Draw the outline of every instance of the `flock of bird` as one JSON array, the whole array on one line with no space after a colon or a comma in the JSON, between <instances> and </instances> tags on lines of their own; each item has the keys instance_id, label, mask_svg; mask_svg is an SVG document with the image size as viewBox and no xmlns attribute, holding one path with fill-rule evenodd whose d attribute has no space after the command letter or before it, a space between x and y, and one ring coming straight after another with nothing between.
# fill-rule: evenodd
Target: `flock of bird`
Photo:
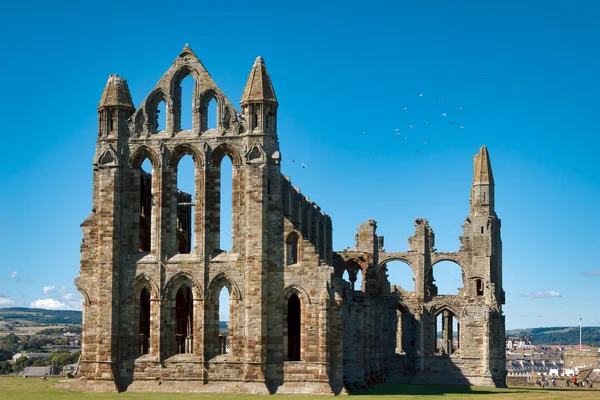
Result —
<instances>
[{"instance_id":1,"label":"flock of bird","mask_svg":"<svg viewBox=\"0 0 600 400\"><path fill-rule=\"evenodd\" d=\"M403 136L401 132L400 128L394 128L396 136L401 137L403 142L410 141L408 136ZM448 116L448 112L443 112L441 115L442 117L447 118ZM305 168L309 166L303 162L302 162L300 167ZM403 107L402 109L403 113L408 111L408 107ZM420 154L421 152L421 148L417 148L415 153ZM423 98L425 94L421 93L417 96L420 98ZM476 75L479 77L483 76L484 73L480 72ZM458 107L457 110L459 112L463 111L463 107ZM430 120L426 120L424 124L428 125L430 124ZM413 129L413 125L408 125L408 130ZM445 103L441 99L438 104L442 105ZM291 163L295 163L295 159L290 159L289 162ZM455 125L455 122L451 120L449 123L451 125ZM464 125L459 125L459 129L464 129ZM362 129L362 134L367 134L366 130ZM422 141L422 145L427 145L427 141Z\"/></svg>"}]
</instances>

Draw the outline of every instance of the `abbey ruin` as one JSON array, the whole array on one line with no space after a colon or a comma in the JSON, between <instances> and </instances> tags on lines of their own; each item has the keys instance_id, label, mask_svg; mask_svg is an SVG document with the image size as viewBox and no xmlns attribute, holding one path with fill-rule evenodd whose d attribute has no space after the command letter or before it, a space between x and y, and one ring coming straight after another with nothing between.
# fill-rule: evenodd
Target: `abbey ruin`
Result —
<instances>
[{"instance_id":1,"label":"abbey ruin","mask_svg":"<svg viewBox=\"0 0 600 400\"><path fill-rule=\"evenodd\" d=\"M426 219L417 219L407 252L385 252L375 221L369 220L359 225L354 248L336 252L332 248L332 219L282 175L277 125L278 102L262 57L256 58L241 98L241 113L231 104L187 45L140 106L135 109L125 79L111 74L98 105L98 136L93 172L93 211L82 224L81 267L76 285L85 298L83 310L83 350L78 381L72 385L79 390L177 391L257 393L308 393L341 394L386 382L438 383L505 386L504 327L500 222L494 210L494 184L488 151L483 146L475 157L469 216L464 222L459 252L437 252L433 232ZM220 249L221 165L225 156L232 161L232 243L230 251ZM439 261L451 261L461 266L463 287L456 296L438 295L432 269ZM414 291L389 284L387 263L403 260L414 271ZM182 94L180 83L190 75L194 80L192 130L181 130ZM190 154L195 164L194 196L177 189L178 162ZM219 294L224 287L230 295L230 318L228 335L219 332ZM216 127L208 126L208 103L216 100ZM166 105L166 125L157 125L159 103ZM145 160L151 161L151 173L144 172L141 167ZM355 285L359 272L364 278L361 286Z\"/></svg>"}]
</instances>

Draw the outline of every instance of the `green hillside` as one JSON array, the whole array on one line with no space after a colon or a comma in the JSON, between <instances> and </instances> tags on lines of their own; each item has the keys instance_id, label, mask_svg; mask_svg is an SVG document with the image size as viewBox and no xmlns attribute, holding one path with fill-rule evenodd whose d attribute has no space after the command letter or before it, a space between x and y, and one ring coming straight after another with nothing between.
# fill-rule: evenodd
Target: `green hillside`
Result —
<instances>
[{"instance_id":1,"label":"green hillside","mask_svg":"<svg viewBox=\"0 0 600 400\"><path fill-rule=\"evenodd\" d=\"M11 321L18 321L19 323L40 324L47 324L51 325L58 324L81 324L82 320L82 315L81 311L61 310L50 310L31 308L17 307L0 309L0 320Z\"/></svg>"},{"instance_id":2,"label":"green hillside","mask_svg":"<svg viewBox=\"0 0 600 400\"><path fill-rule=\"evenodd\" d=\"M534 345L579 345L579 327L545 327L543 328L534 328L510 330L506 331L506 336L512 338L519 338L521 335L525 337L530 336ZM600 347L600 327L582 327L582 344L594 347Z\"/></svg>"}]
</instances>

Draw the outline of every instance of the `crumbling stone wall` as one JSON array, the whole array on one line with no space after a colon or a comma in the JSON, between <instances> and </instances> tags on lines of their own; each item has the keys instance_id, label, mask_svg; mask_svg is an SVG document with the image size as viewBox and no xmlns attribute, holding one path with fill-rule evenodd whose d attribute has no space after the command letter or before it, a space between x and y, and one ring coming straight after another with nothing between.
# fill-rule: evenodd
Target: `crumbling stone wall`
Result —
<instances>
[{"instance_id":1,"label":"crumbling stone wall","mask_svg":"<svg viewBox=\"0 0 600 400\"><path fill-rule=\"evenodd\" d=\"M426 219L415 219L415 234L408 239L409 248L408 252L388 252L383 249L384 238L376 235L376 221L369 220L358 227L355 247L336 253L335 274L340 279L346 270L351 280L356 279L356 267L361 268L364 278L362 288L352 288L352 282L341 291L347 311L343 343L368 343L369 361L367 368L361 349L355 349L348 345L344 354L344 378L350 387L369 386L380 374L390 381L420 383L472 384L476 385L505 386L504 318L501 307L504 301L501 278L501 255L500 222L495 213L493 199L493 178L487 149L483 146L475 159L474 177L471 199L471 213L464 222L460 251L452 253L436 251L434 233ZM433 266L440 261L451 261L461 266L464 286L457 295L439 295L433 279ZM398 260L405 262L413 270L415 285L414 292L392 285L387 278L387 263ZM441 351L438 350L436 320L439 315L443 316L443 333ZM453 345L452 318L459 322L458 349ZM379 316L372 322L370 314ZM369 325L362 324L364 319L370 320ZM383 322L377 320L381 315Z\"/></svg>"}]
</instances>

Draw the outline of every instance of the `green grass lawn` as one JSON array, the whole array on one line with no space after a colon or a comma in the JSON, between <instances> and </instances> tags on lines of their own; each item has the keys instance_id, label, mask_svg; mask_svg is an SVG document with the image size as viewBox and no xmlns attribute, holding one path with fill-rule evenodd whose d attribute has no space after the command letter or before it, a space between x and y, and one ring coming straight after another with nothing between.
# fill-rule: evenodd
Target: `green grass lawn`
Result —
<instances>
[{"instance_id":1,"label":"green grass lawn","mask_svg":"<svg viewBox=\"0 0 600 400\"><path fill-rule=\"evenodd\" d=\"M584 390L525 388L497 389L484 387L433 386L404 385L396 384L384 384L364 393L357 393L352 396L362 400L391 399L409 400L448 399L459 399L466 398L506 400L514 399L533 400L568 399L595 400L600 399L600 391L592 390ZM173 393L84 393L62 389L59 384L60 379L53 378L45 381L38 378L0 377L0 400L15 400L108 399L185 399L193 400L200 399L229 399L240 400L265 398L268 396L248 395ZM292 400L308 400L331 399L331 396L287 395L276 395L276 397Z\"/></svg>"}]
</instances>

